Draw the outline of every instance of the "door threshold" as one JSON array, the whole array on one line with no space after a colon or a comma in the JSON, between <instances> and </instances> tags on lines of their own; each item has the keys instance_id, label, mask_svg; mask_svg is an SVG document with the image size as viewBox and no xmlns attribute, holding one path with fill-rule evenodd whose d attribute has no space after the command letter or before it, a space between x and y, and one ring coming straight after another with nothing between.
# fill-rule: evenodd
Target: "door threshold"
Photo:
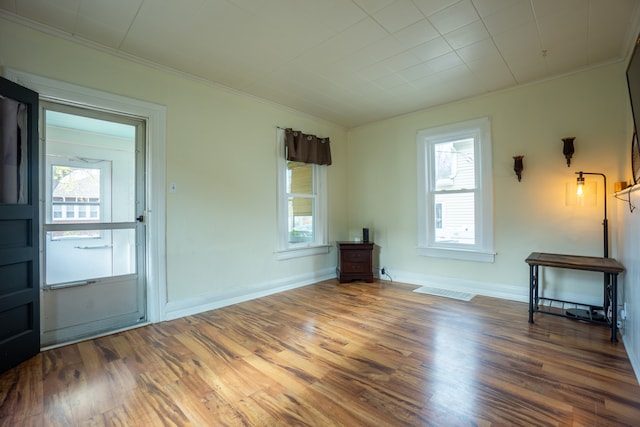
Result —
<instances>
[{"instance_id":1,"label":"door threshold","mask_svg":"<svg viewBox=\"0 0 640 427\"><path fill-rule=\"evenodd\" d=\"M63 342L49 345L40 348L41 352L62 347L70 345L103 337L116 334L122 332L124 332L153 324L149 321L121 328L103 332L98 334L93 335L89 335L84 337L73 340Z\"/></svg>"}]
</instances>

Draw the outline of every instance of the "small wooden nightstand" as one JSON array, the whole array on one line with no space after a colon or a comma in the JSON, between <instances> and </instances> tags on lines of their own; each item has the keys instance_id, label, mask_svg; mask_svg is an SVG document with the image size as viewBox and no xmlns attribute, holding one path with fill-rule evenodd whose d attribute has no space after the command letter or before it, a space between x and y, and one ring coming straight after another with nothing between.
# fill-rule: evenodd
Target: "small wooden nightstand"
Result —
<instances>
[{"instance_id":1,"label":"small wooden nightstand","mask_svg":"<svg viewBox=\"0 0 640 427\"><path fill-rule=\"evenodd\" d=\"M338 268L337 272L340 283L348 282L354 280L360 280L368 282L373 282L373 270L372 266L373 250L374 245L373 242L337 242L339 251L338 258Z\"/></svg>"}]
</instances>

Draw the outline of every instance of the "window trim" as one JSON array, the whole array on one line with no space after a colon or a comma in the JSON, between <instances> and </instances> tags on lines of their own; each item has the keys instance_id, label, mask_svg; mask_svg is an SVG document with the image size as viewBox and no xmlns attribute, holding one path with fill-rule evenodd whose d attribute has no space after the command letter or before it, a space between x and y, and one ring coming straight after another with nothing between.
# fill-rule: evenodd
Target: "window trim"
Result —
<instances>
[{"instance_id":1,"label":"window trim","mask_svg":"<svg viewBox=\"0 0 640 427\"><path fill-rule=\"evenodd\" d=\"M492 164L491 136L490 121L488 117L475 119L421 130L417 132L418 212L418 255L425 256L492 263L496 260L493 244L493 219ZM474 153L476 161L476 189L473 190L475 195L475 244L471 245L451 243L435 242L434 195L431 179L429 173L435 160L431 154L430 148L435 144L469 137L474 137Z\"/></svg>"},{"instance_id":2,"label":"window trim","mask_svg":"<svg viewBox=\"0 0 640 427\"><path fill-rule=\"evenodd\" d=\"M315 241L289 244L288 233L288 195L286 185L287 161L284 154L285 150L285 130L277 127L277 230L277 245L276 256L278 260L282 260L328 253L330 247L327 243L327 166L312 164L314 200L313 204L314 230Z\"/></svg>"}]
</instances>

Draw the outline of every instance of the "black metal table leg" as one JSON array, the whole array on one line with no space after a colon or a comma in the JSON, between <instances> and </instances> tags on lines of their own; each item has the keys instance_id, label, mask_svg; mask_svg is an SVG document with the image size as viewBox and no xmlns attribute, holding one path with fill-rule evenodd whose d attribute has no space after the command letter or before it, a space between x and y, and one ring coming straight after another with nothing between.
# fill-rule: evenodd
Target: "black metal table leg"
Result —
<instances>
[{"instance_id":1,"label":"black metal table leg","mask_svg":"<svg viewBox=\"0 0 640 427\"><path fill-rule=\"evenodd\" d=\"M610 303L611 311L611 323L612 321L611 330L612 334L611 339L612 342L618 342L617 335L617 289L617 274L611 274L611 299Z\"/></svg>"},{"instance_id":2,"label":"black metal table leg","mask_svg":"<svg viewBox=\"0 0 640 427\"><path fill-rule=\"evenodd\" d=\"M537 270L538 266L536 265L530 264L530 278L529 301L529 323L534 323L533 317L534 305L534 289L536 290L535 294L537 294Z\"/></svg>"}]
</instances>

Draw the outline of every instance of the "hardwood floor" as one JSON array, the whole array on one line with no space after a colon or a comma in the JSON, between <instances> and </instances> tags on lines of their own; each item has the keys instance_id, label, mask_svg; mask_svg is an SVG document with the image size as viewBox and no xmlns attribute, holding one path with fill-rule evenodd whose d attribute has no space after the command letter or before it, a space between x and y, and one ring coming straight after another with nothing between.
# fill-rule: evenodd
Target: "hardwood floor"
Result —
<instances>
[{"instance_id":1,"label":"hardwood floor","mask_svg":"<svg viewBox=\"0 0 640 427\"><path fill-rule=\"evenodd\" d=\"M216 310L47 351L0 376L0 425L5 426L379 426L506 426L593 426L640 425L640 389L622 343L610 343L608 328L550 316L536 315L534 325L527 324L527 304L477 296L470 303L410 292L417 286L383 283L342 283L332 280Z\"/></svg>"}]
</instances>

